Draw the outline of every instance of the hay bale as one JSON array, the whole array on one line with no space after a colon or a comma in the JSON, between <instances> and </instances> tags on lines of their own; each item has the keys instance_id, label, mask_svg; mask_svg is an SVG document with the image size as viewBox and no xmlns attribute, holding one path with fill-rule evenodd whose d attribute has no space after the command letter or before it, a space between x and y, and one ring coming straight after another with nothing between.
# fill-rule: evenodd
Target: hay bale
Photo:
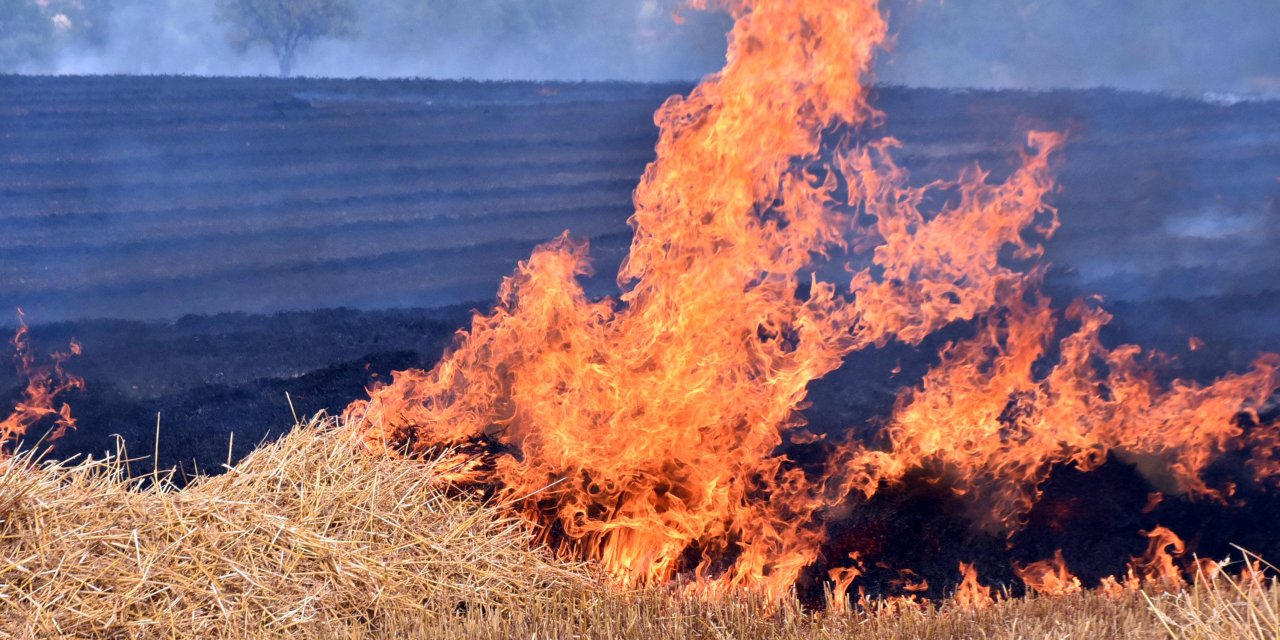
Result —
<instances>
[{"instance_id":1,"label":"hay bale","mask_svg":"<svg viewBox=\"0 0 1280 640\"><path fill-rule=\"evenodd\" d=\"M456 491L443 481L451 470L447 456L427 462L376 458L358 452L335 419L317 418L277 442L262 447L222 476L201 478L180 492L161 477L131 478L120 458L71 464L43 463L24 455L4 462L0 487L0 636L224 637L245 635L338 636L377 634L391 621L457 615L457 611L529 608L551 593L588 588L592 580L530 544L527 530L496 507Z\"/></svg>"}]
</instances>

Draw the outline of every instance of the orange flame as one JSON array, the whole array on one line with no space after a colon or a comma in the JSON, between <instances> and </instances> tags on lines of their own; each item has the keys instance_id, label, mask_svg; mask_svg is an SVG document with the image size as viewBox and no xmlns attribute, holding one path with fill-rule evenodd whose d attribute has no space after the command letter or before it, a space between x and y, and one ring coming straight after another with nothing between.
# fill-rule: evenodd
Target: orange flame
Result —
<instances>
[{"instance_id":1,"label":"orange flame","mask_svg":"<svg viewBox=\"0 0 1280 640\"><path fill-rule=\"evenodd\" d=\"M1179 591L1186 585L1181 572L1174 563L1174 557L1183 555L1185 548L1183 541L1172 531L1162 526L1156 526L1151 531L1142 533L1149 539L1149 546L1143 556L1133 558L1130 564L1130 573L1140 579L1143 585L1157 592Z\"/></svg>"},{"instance_id":2,"label":"orange flame","mask_svg":"<svg viewBox=\"0 0 1280 640\"><path fill-rule=\"evenodd\" d=\"M990 587L982 585L979 581L977 572L972 564L961 562L959 566L962 579L953 596L952 602L962 608L977 610L985 609L997 603Z\"/></svg>"},{"instance_id":3,"label":"orange flame","mask_svg":"<svg viewBox=\"0 0 1280 640\"><path fill-rule=\"evenodd\" d=\"M1237 587L1242 591L1251 595L1259 594L1275 583L1275 578L1269 579L1260 559L1253 557L1246 557L1243 568L1236 581Z\"/></svg>"},{"instance_id":4,"label":"orange flame","mask_svg":"<svg viewBox=\"0 0 1280 640\"><path fill-rule=\"evenodd\" d=\"M1111 599L1121 599L1132 593L1136 592L1141 586L1135 580L1126 579L1123 583L1114 576L1107 576L1102 579L1095 592L1102 596Z\"/></svg>"},{"instance_id":5,"label":"orange flame","mask_svg":"<svg viewBox=\"0 0 1280 640\"><path fill-rule=\"evenodd\" d=\"M944 464L959 492L972 494L982 510L977 516L990 527L1014 531L1039 496L1039 489L1054 464L1071 464L1085 471L1098 467L1111 453L1134 463L1154 485L1168 492L1215 497L1224 493L1203 483L1202 472L1221 455L1250 447L1236 418L1242 411L1256 414L1280 384L1280 356L1262 356L1249 373L1228 375L1207 386L1180 380L1161 390L1137 346L1104 347L1098 333L1111 317L1096 306L1080 301L1068 308L1065 318L1077 328L1057 344L1057 363L1045 376L1034 369L1049 352L1058 319L1045 298L1026 289L1036 281L1035 274L1002 293L1001 312L980 319L977 336L944 348L941 362L917 388L902 392L890 428L894 446L888 465L881 452L861 452L852 459L879 472L862 482L872 488L928 461ZM1258 463L1260 479L1268 476L1273 459ZM1260 443L1275 430L1261 429L1253 438Z\"/></svg>"},{"instance_id":6,"label":"orange flame","mask_svg":"<svg viewBox=\"0 0 1280 640\"><path fill-rule=\"evenodd\" d=\"M1052 560L1043 560L1024 565L1017 563L1013 564L1015 573L1031 591L1047 596L1060 596L1078 593L1082 590L1081 581L1069 571L1064 560L1061 550L1057 550Z\"/></svg>"},{"instance_id":7,"label":"orange flame","mask_svg":"<svg viewBox=\"0 0 1280 640\"><path fill-rule=\"evenodd\" d=\"M1021 263L1037 259L1059 220L1044 200L1053 188L1051 156L1064 142L1058 133L1031 132L1019 167L1001 184L974 167L954 180L914 188L892 156L896 140L823 141L824 131L866 129L880 122L864 81L887 29L876 0L693 0L693 7L721 6L735 17L726 66L687 95L670 98L654 117L661 131L656 157L635 191L634 240L618 275L619 299L588 300L577 278L590 272L586 243L565 235L537 249L500 287L496 309L474 321L434 370L402 372L345 412L371 452L416 454L447 447L476 456L474 471L563 552L595 560L623 584L655 584L686 574L705 590L748 588L776 597L789 593L801 572L819 558L826 510L871 496L915 470L932 469L973 501L977 519L992 529L1017 530L1056 463L1092 470L1112 454L1133 462L1164 492L1219 497L1227 490L1206 486L1201 473L1219 456L1261 443L1272 428L1244 438L1237 416L1257 412L1279 383L1280 357L1266 356L1251 370L1204 386L1181 381L1162 389L1138 347L1106 348L1098 334L1111 318L1093 302L1079 302L1060 315L1039 291L1044 266L1019 270L1000 257L1009 252ZM893 341L916 344L957 320L975 324L975 335L944 348L940 365L899 398L880 449L853 439L827 443L825 465L803 467L778 452L784 442L818 442L801 417L809 383L838 368L848 353ZM1043 593L1064 593L1081 588L1059 556L1019 571L1029 586ZM870 250L870 266L854 270L846 286L812 275L815 258ZM856 566L829 572L842 599L860 571ZM952 196L936 214L921 211L927 196L940 190ZM1271 473L1276 459L1254 451L1258 474ZM981 591L970 566L967 594ZM1053 357L1047 375L1037 365Z\"/></svg>"},{"instance_id":8,"label":"orange flame","mask_svg":"<svg viewBox=\"0 0 1280 640\"><path fill-rule=\"evenodd\" d=\"M1220 562L1207 558L1196 558L1193 563L1191 572L1193 581L1199 584L1203 583L1207 584L1211 584L1222 574L1223 566Z\"/></svg>"},{"instance_id":9,"label":"orange flame","mask_svg":"<svg viewBox=\"0 0 1280 640\"><path fill-rule=\"evenodd\" d=\"M1142 556L1132 557L1123 580L1112 576L1103 579L1098 589L1101 594L1116 598L1145 589L1156 592L1169 592L1178 591L1186 587L1187 583L1182 571L1176 566L1175 559L1185 554L1185 544L1174 532L1162 526L1157 526L1148 532L1142 532L1149 540L1148 547ZM1193 558L1186 569L1194 581L1211 583L1221 574L1223 567L1219 562L1205 558ZM1242 579L1248 572L1247 566Z\"/></svg>"},{"instance_id":10,"label":"orange flame","mask_svg":"<svg viewBox=\"0 0 1280 640\"><path fill-rule=\"evenodd\" d=\"M34 425L51 418L54 426L47 439L54 440L64 435L67 430L75 428L76 422L67 403L57 405L56 401L59 396L71 390L83 388L83 380L65 371L62 366L66 359L82 352L78 342L72 339L68 352L55 352L52 356L52 366L38 366L29 346L29 329L23 313L19 308L18 315L20 325L11 342L15 350L15 357L19 374L27 379L21 398L15 405L11 414L0 423L0 451L6 451Z\"/></svg>"},{"instance_id":11,"label":"orange flame","mask_svg":"<svg viewBox=\"0 0 1280 640\"><path fill-rule=\"evenodd\" d=\"M831 602L837 603L837 608L842 610L847 608L849 601L848 593L850 585L863 573L857 553L850 553L849 557L853 564L846 567L839 567L831 569L828 574L832 584L831 589Z\"/></svg>"}]
</instances>

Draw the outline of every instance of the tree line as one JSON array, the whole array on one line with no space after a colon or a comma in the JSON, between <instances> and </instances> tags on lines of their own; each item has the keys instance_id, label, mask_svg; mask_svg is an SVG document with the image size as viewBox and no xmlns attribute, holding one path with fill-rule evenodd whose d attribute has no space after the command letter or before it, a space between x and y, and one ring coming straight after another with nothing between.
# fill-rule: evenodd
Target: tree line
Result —
<instances>
[{"instance_id":1,"label":"tree line","mask_svg":"<svg viewBox=\"0 0 1280 640\"><path fill-rule=\"evenodd\" d=\"M644 39L656 31L636 22L638 14L669 25L682 0L410 0L391 0L363 4L352 0L196 0L177 10L206 12L213 17L209 27L222 31L226 44L242 54L254 48L271 52L281 77L291 76L309 44L325 39L388 38L387 46L399 46L405 28L392 35L392 27L423 25L407 32L439 37L455 32L480 33L496 42L517 41L552 50L568 38L597 39L602 50L618 47L618 33L633 33ZM62 49L90 49L109 38L140 37L117 25L119 33L109 34L113 12L127 10L158 16L163 3L155 0L0 0L0 72L39 70ZM144 35L138 45L148 46Z\"/></svg>"},{"instance_id":2,"label":"tree line","mask_svg":"<svg viewBox=\"0 0 1280 640\"><path fill-rule=\"evenodd\" d=\"M349 37L355 33L357 10L354 0L207 0L214 3L217 19L226 30L229 44L241 51L257 46L267 47L277 59L281 77L290 75L299 51L316 39ZM112 10L119 9L117 0L0 0L0 73L38 67L62 47L92 47L105 41Z\"/></svg>"}]
</instances>

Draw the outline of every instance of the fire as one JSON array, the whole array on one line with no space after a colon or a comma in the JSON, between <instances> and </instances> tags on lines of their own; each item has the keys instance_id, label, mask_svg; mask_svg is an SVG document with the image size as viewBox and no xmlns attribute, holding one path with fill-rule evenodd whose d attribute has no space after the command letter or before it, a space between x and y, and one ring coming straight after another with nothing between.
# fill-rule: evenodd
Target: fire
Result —
<instances>
[{"instance_id":1,"label":"fire","mask_svg":"<svg viewBox=\"0 0 1280 640\"><path fill-rule=\"evenodd\" d=\"M478 315L434 370L402 372L345 412L372 453L413 455L447 447L473 457L466 480L499 488L500 497L563 553L596 561L623 585L660 584L681 577L706 590L752 589L776 598L790 592L803 570L820 560L828 511L856 506L911 473L927 469L971 501L975 520L991 530L1017 531L1055 464L1093 470L1111 455L1135 463L1161 492L1223 499L1231 488L1208 486L1202 472L1220 456L1249 450L1260 478L1272 473L1274 428L1241 429L1241 415L1254 419L1280 381L1280 356L1263 356L1252 370L1205 385L1182 381L1161 387L1152 371L1159 357L1133 346L1105 347L1099 333L1111 318L1094 299L1058 312L1041 292L1041 242L1058 228L1057 212L1046 203L1061 134L1031 132L1018 168L1001 183L975 167L951 181L916 187L892 157L901 142L823 133L869 131L884 117L869 104L869 68L888 31L876 0L694 0L695 7L722 6L735 17L726 66L687 95L670 98L654 117L661 131L656 155L635 192L634 241L618 275L621 297L589 300L577 279L591 270L587 244L566 234L540 247L502 283L494 311ZM914 345L958 321L974 326L974 335L943 348L940 364L917 386L903 391L879 441L818 437L801 417L809 383L838 368L849 353L894 341ZM1081 589L1059 556L1018 570L1029 587L1048 594ZM842 283L814 276L816 259L860 252L869 258ZM855 558L828 572L841 599L872 558ZM820 442L826 459L805 466L779 452L784 444ZM962 594L976 606L991 599L971 567L962 567ZM937 212L923 206L932 193L947 203Z\"/></svg>"},{"instance_id":2,"label":"fire","mask_svg":"<svg viewBox=\"0 0 1280 640\"><path fill-rule=\"evenodd\" d=\"M27 380L20 399L15 405L11 414L0 423L0 451L6 451L16 445L17 440L26 434L31 427L47 419L52 419L53 429L46 439L51 440L58 439L77 424L67 403L57 404L57 398L66 392L83 388L83 380L65 371L62 366L65 359L81 353L81 347L75 340L71 342L68 352L54 352L51 365L38 365L29 345L29 330L23 313L19 309L18 316L20 325L11 342L15 350L15 357L19 374Z\"/></svg>"},{"instance_id":3,"label":"fire","mask_svg":"<svg viewBox=\"0 0 1280 640\"><path fill-rule=\"evenodd\" d=\"M1244 567L1236 581L1236 586L1243 592L1254 594L1261 593L1270 583L1274 583L1276 578L1269 578L1259 558L1246 555Z\"/></svg>"},{"instance_id":4,"label":"fire","mask_svg":"<svg viewBox=\"0 0 1280 640\"><path fill-rule=\"evenodd\" d=\"M849 601L848 595L849 587L863 572L859 563L859 556L855 553L850 553L849 558L852 562L851 566L832 568L828 574L832 584L830 601L836 603L839 608L844 609Z\"/></svg>"},{"instance_id":5,"label":"fire","mask_svg":"<svg viewBox=\"0 0 1280 640\"><path fill-rule=\"evenodd\" d=\"M977 572L972 564L961 562L959 566L962 579L952 598L953 603L963 608L978 610L986 609L996 603L990 587L982 585L979 581Z\"/></svg>"},{"instance_id":6,"label":"fire","mask_svg":"<svg viewBox=\"0 0 1280 640\"><path fill-rule=\"evenodd\" d=\"M1140 589L1140 585L1128 580L1122 582L1114 576L1106 576L1101 581L1095 592L1105 597L1116 600L1122 599Z\"/></svg>"},{"instance_id":7,"label":"fire","mask_svg":"<svg viewBox=\"0 0 1280 640\"><path fill-rule=\"evenodd\" d=\"M1130 565L1130 574L1138 577L1144 585L1154 591L1177 591L1186 585L1181 572L1174 562L1174 557L1183 555L1185 548L1184 542L1170 530L1164 527L1158 526L1143 534L1149 539L1149 546L1143 556L1133 559Z\"/></svg>"},{"instance_id":8,"label":"fire","mask_svg":"<svg viewBox=\"0 0 1280 640\"><path fill-rule=\"evenodd\" d=\"M1000 311L980 319L975 337L946 347L940 364L927 375L920 386L901 393L889 431L893 441L892 464L874 464L869 487L929 461L942 464L959 491L972 495L984 525L1013 532L1038 498L1038 489L1055 464L1070 464L1084 470L1096 468L1111 454L1135 463L1153 484L1166 492L1221 498L1231 490L1208 487L1202 479L1206 467L1226 453L1251 449L1237 418L1241 411L1257 413L1280 383L1280 358L1270 354L1258 360L1251 371L1222 378L1207 386L1180 380L1163 390L1138 346L1104 347L1098 333L1111 317L1094 303L1078 301L1060 319L1043 296L1035 293L1036 273L1001 294ZM1054 367L1045 374L1035 370L1053 346L1058 353ZM1055 330L1064 319L1074 330L1054 345ZM1259 445L1275 431L1263 429L1253 436ZM853 458L877 460L886 454L869 451ZM1260 468L1260 480L1271 473Z\"/></svg>"},{"instance_id":9,"label":"fire","mask_svg":"<svg viewBox=\"0 0 1280 640\"><path fill-rule=\"evenodd\" d=\"M1196 558L1192 564L1192 568L1189 572L1191 573L1193 581L1198 584L1211 584L1222 574L1223 564L1209 558Z\"/></svg>"},{"instance_id":10,"label":"fire","mask_svg":"<svg viewBox=\"0 0 1280 640\"><path fill-rule=\"evenodd\" d=\"M1068 569L1060 549L1052 559L1038 561L1025 565L1015 564L1014 568L1015 572L1029 590L1045 596L1062 596L1082 592L1082 586L1080 580Z\"/></svg>"},{"instance_id":11,"label":"fire","mask_svg":"<svg viewBox=\"0 0 1280 640\"><path fill-rule=\"evenodd\" d=\"M1117 598L1143 589L1153 592L1173 592L1183 589L1187 583L1182 571L1177 567L1175 559L1184 555L1186 547L1182 539L1166 527L1156 526L1150 531L1142 532L1149 540L1147 549L1143 555L1131 558L1126 575L1122 578L1111 576L1103 579L1098 590L1104 595ZM1219 562L1205 558L1195 558L1188 564L1187 572L1195 582L1213 583L1220 574L1223 567ZM1241 580L1247 580L1247 569L1242 573Z\"/></svg>"}]
</instances>

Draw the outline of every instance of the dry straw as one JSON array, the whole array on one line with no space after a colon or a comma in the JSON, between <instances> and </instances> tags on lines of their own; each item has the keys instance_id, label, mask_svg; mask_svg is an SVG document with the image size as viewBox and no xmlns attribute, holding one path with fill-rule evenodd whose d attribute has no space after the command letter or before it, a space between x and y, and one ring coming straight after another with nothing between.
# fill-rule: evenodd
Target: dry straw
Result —
<instances>
[{"instance_id":1,"label":"dry straw","mask_svg":"<svg viewBox=\"0 0 1280 640\"><path fill-rule=\"evenodd\" d=\"M1242 549L1244 569L1238 577L1217 575L1211 580L1202 580L1188 590L1147 599L1171 637L1188 640L1226 638L1242 640L1274 640L1280 637L1280 591L1274 577L1277 567Z\"/></svg>"},{"instance_id":2,"label":"dry straw","mask_svg":"<svg viewBox=\"0 0 1280 640\"><path fill-rule=\"evenodd\" d=\"M444 462L399 461L359 455L332 420L316 419L277 442L262 447L223 475L198 479L182 492L153 475L131 480L121 459L76 464L35 464L29 456L6 461L0 483L0 634L20 637L97 636L377 635L390 619L455 617L460 610L529 606L553 593L584 588L587 578L531 547L520 524L439 482Z\"/></svg>"}]
</instances>

